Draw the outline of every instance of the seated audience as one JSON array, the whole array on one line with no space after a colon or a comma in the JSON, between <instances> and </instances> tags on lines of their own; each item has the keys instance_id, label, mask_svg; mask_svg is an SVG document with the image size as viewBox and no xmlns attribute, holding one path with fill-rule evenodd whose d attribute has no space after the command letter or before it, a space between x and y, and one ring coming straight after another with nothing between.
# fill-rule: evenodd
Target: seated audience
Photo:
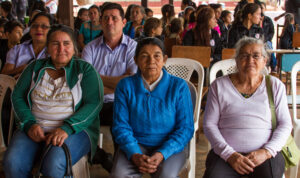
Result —
<instances>
[{"instance_id":1,"label":"seated audience","mask_svg":"<svg viewBox=\"0 0 300 178\"><path fill-rule=\"evenodd\" d=\"M78 14L75 20L74 24L74 28L79 31L82 24L83 23L88 21L89 19L89 10L85 8L80 8L78 12Z\"/></svg>"},{"instance_id":2,"label":"seated audience","mask_svg":"<svg viewBox=\"0 0 300 178\"><path fill-rule=\"evenodd\" d=\"M229 29L231 28L232 17L232 13L230 11L226 10L222 11L220 19L222 22L222 26L220 26L221 34L221 40L224 48L227 48L228 44L227 41Z\"/></svg>"},{"instance_id":3,"label":"seated audience","mask_svg":"<svg viewBox=\"0 0 300 178\"><path fill-rule=\"evenodd\" d=\"M152 9L148 8L145 8L145 13L147 18L149 18L153 17L153 13Z\"/></svg>"},{"instance_id":4,"label":"seated audience","mask_svg":"<svg viewBox=\"0 0 300 178\"><path fill-rule=\"evenodd\" d=\"M145 38L138 43L135 54L135 61L138 67L138 71L135 75L122 79L118 84L115 92L114 113L113 126L112 131L119 148L116 153L113 167L111 175L112 178L129 177L141 177L143 173L150 173L154 177L177 177L179 172L185 163L187 156L185 150L194 133L193 108L189 88L185 80L179 78L169 74L163 67L167 59L162 41L156 38Z\"/></svg>"},{"instance_id":5,"label":"seated audience","mask_svg":"<svg viewBox=\"0 0 300 178\"><path fill-rule=\"evenodd\" d=\"M219 36L221 36L221 32L220 28L223 26L222 21L220 18L222 12L222 8L221 4L209 4L210 7L214 10L216 19L217 19L217 26L212 29L216 30L218 32Z\"/></svg>"},{"instance_id":6,"label":"seated audience","mask_svg":"<svg viewBox=\"0 0 300 178\"><path fill-rule=\"evenodd\" d=\"M238 41L240 39L245 36L252 37L259 39L264 39L264 35L263 30L262 28L258 26L261 20L261 13L262 13L260 5L259 5L255 3L249 3L248 5L247 3L239 14L240 16L235 17L235 21L233 23L232 27L229 31L228 40L228 46L229 48L233 48Z\"/></svg>"},{"instance_id":7,"label":"seated audience","mask_svg":"<svg viewBox=\"0 0 300 178\"><path fill-rule=\"evenodd\" d=\"M89 9L89 16L90 20L91 21L85 22L81 25L78 38L78 42L81 50L82 49L83 49L85 45L93 40L97 37L98 37L101 31L100 18L100 10L98 6L94 5L92 5Z\"/></svg>"},{"instance_id":8,"label":"seated audience","mask_svg":"<svg viewBox=\"0 0 300 178\"><path fill-rule=\"evenodd\" d=\"M3 19L4 18L8 20L8 21L15 20L17 19L12 15L12 3L9 1L4 1L0 3L0 13Z\"/></svg>"},{"instance_id":9,"label":"seated audience","mask_svg":"<svg viewBox=\"0 0 300 178\"><path fill-rule=\"evenodd\" d=\"M208 7L203 7L199 12L197 16L197 20L195 28L188 31L185 35L183 39L183 45L188 46L206 46L211 47L211 57L212 59L211 64L212 64L220 60L221 60L222 46L221 40L217 31L213 30L213 29L217 24L214 11L212 8Z\"/></svg>"},{"instance_id":10,"label":"seated audience","mask_svg":"<svg viewBox=\"0 0 300 178\"><path fill-rule=\"evenodd\" d=\"M236 6L234 10L234 17L237 15L238 11L242 10L245 5L249 3L254 3L260 6L261 4L260 0L240 0Z\"/></svg>"},{"instance_id":11,"label":"seated audience","mask_svg":"<svg viewBox=\"0 0 300 178\"><path fill-rule=\"evenodd\" d=\"M136 42L128 36L124 34L122 30L126 23L126 20L124 16L124 11L120 4L114 3L106 3L101 10L101 23L103 30L103 35L86 45L82 53L82 58L93 65L103 81L104 89L104 102L103 107L100 113L101 125L112 126L113 118L114 91L119 81L126 76L136 73L137 68L134 62L134 54L136 47ZM112 167L112 155L108 154L102 149L98 148L93 163L98 164L100 163L109 173Z\"/></svg>"},{"instance_id":12,"label":"seated audience","mask_svg":"<svg viewBox=\"0 0 300 178\"><path fill-rule=\"evenodd\" d=\"M136 41L138 41L146 37L156 37L162 40L163 40L161 36L162 32L162 22L157 18L151 17L153 18L148 18L145 22L142 35L140 35L137 39L136 37Z\"/></svg>"},{"instance_id":13,"label":"seated audience","mask_svg":"<svg viewBox=\"0 0 300 178\"><path fill-rule=\"evenodd\" d=\"M6 23L5 28L5 32L7 39L0 39L0 58L3 65L6 63L6 56L9 50L15 46L16 45L20 43L20 40L23 34L24 25L19 22L20 21L14 20Z\"/></svg>"},{"instance_id":14,"label":"seated audience","mask_svg":"<svg viewBox=\"0 0 300 178\"><path fill-rule=\"evenodd\" d=\"M6 39L7 38L5 34L5 27L4 29L6 22L7 24L8 20L4 18L0 18L0 39Z\"/></svg>"},{"instance_id":15,"label":"seated audience","mask_svg":"<svg viewBox=\"0 0 300 178\"><path fill-rule=\"evenodd\" d=\"M235 58L237 66L238 72L218 78L211 85L209 91L205 110L203 127L204 132L210 143L212 148L206 159L206 168L204 178L219 178L225 176L235 178L245 177L266 178L281 178L285 170L285 162L281 150L291 133L292 126L291 119L287 103L286 92L284 84L278 78L270 76L271 87L273 94L277 123L276 127L272 132L272 119L266 85L266 78L262 73L269 56L262 40L249 37L243 37L236 45L236 54Z\"/></svg>"},{"instance_id":16,"label":"seated audience","mask_svg":"<svg viewBox=\"0 0 300 178\"><path fill-rule=\"evenodd\" d=\"M183 27L182 22L180 18L175 18L170 22L172 23L168 26L166 34L164 41L164 44L166 49L166 53L168 57L171 57L172 53L172 47L175 45L182 45L182 42L181 35L183 31Z\"/></svg>"},{"instance_id":17,"label":"seated audience","mask_svg":"<svg viewBox=\"0 0 300 178\"><path fill-rule=\"evenodd\" d=\"M171 4L166 4L164 5L163 5L161 9L162 17L161 19L162 23L163 30L162 34L165 35L166 29L167 27L170 23L173 18L175 18L175 13L174 6Z\"/></svg>"},{"instance_id":18,"label":"seated audience","mask_svg":"<svg viewBox=\"0 0 300 178\"><path fill-rule=\"evenodd\" d=\"M1 72L3 74L9 75L13 76L17 78L22 72L24 69L31 61L44 58L47 56L46 51L46 47L47 35L52 23L52 19L51 19L50 15L44 12L41 12L34 16L30 28L30 34L32 38L32 40L25 41L24 43L15 46L7 52L6 62Z\"/></svg>"},{"instance_id":19,"label":"seated audience","mask_svg":"<svg viewBox=\"0 0 300 178\"><path fill-rule=\"evenodd\" d=\"M280 45L279 43L280 49L290 49L294 48L292 46L293 34L295 31L295 22L294 15L291 13L287 13L285 16L284 26L282 30L282 32L280 36Z\"/></svg>"},{"instance_id":20,"label":"seated audience","mask_svg":"<svg viewBox=\"0 0 300 178\"><path fill-rule=\"evenodd\" d=\"M134 39L135 35L135 31L137 27L144 25L145 21L144 19L145 15L145 12L143 7L138 5L133 5L131 8L131 10L130 21L126 23L125 27L123 28L123 32L124 34L129 36L130 38Z\"/></svg>"},{"instance_id":21,"label":"seated audience","mask_svg":"<svg viewBox=\"0 0 300 178\"><path fill-rule=\"evenodd\" d=\"M5 176L10 178L19 177L30 177L33 166L36 158L40 158L39 154L41 149L46 145L52 144L53 146L44 159L41 170L43 176L56 177L64 177L66 170L66 155L61 147L64 142L68 146L72 160L72 166L85 155L90 154L91 158L94 155L99 135L99 128L100 120L98 115L102 107L103 95L103 86L100 77L92 66L83 60L78 59L74 56L77 51L75 38L71 28L61 25L55 25L49 32L47 39L47 51L51 57L35 61L28 65L18 81L12 94L12 101L18 123L21 127L14 135L4 156L4 168Z\"/></svg>"},{"instance_id":22,"label":"seated audience","mask_svg":"<svg viewBox=\"0 0 300 178\"><path fill-rule=\"evenodd\" d=\"M193 3L192 0L182 0L181 3L181 7L180 5L181 11L178 15L178 18L181 18L182 17L183 19L184 15L184 9L185 11L186 7L190 6L193 7Z\"/></svg>"},{"instance_id":23,"label":"seated audience","mask_svg":"<svg viewBox=\"0 0 300 178\"><path fill-rule=\"evenodd\" d=\"M184 36L188 30L192 29L193 28L194 28L196 23L194 22L196 21L195 14L195 9L193 7L189 6L185 8L183 16L183 25L184 31L183 29L182 37L184 37ZM191 24L192 23L194 24Z\"/></svg>"},{"instance_id":24,"label":"seated audience","mask_svg":"<svg viewBox=\"0 0 300 178\"><path fill-rule=\"evenodd\" d=\"M126 22L132 21L131 20L131 8L137 4L129 4L126 10L125 15Z\"/></svg>"},{"instance_id":25,"label":"seated audience","mask_svg":"<svg viewBox=\"0 0 300 178\"><path fill-rule=\"evenodd\" d=\"M272 42L272 41L274 34L274 25L271 18L265 15L266 5L264 2L261 2L262 15L261 19L260 26L263 30L264 36L264 40L267 45L269 49L273 49ZM275 73L275 68L277 64L277 59L276 61L275 54L273 53L271 54L270 63L271 68Z\"/></svg>"}]
</instances>

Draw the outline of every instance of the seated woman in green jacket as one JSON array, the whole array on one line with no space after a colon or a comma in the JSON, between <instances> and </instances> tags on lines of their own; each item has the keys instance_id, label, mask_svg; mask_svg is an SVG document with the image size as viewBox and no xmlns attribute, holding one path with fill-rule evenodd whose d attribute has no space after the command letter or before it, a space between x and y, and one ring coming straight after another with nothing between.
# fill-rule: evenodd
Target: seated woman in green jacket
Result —
<instances>
[{"instance_id":1,"label":"seated woman in green jacket","mask_svg":"<svg viewBox=\"0 0 300 178\"><path fill-rule=\"evenodd\" d=\"M54 145L44 159L41 171L44 176L55 177L63 177L66 170L66 164L65 153L61 147L64 142L70 150L73 165L85 155L90 153L90 157L94 155L98 138L100 121L98 116L102 107L103 95L103 84L98 74L90 64L74 57L77 51L76 44L73 32L71 28L61 25L57 25L52 27L47 36L47 47L50 57L45 59L37 60L31 62L22 74L18 81L12 94L12 103L16 116L16 120L20 126L20 130L15 133L5 154L4 163L5 176L12 178L29 177L34 163L34 160L39 157L39 152L45 145L50 144Z\"/></svg>"}]
</instances>

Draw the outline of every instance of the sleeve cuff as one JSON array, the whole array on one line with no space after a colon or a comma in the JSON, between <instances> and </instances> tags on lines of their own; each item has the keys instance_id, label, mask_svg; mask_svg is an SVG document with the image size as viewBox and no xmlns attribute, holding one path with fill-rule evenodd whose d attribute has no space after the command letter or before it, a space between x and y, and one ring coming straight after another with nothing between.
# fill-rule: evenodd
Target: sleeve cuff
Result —
<instances>
[{"instance_id":1,"label":"sleeve cuff","mask_svg":"<svg viewBox=\"0 0 300 178\"><path fill-rule=\"evenodd\" d=\"M275 157L277 154L277 152L276 152L270 148L269 147L265 147L263 148L269 151L269 153L273 156L271 157Z\"/></svg>"},{"instance_id":2,"label":"sleeve cuff","mask_svg":"<svg viewBox=\"0 0 300 178\"><path fill-rule=\"evenodd\" d=\"M166 160L173 154L171 152L165 149L158 149L157 152L161 152L164 158L164 160Z\"/></svg>"},{"instance_id":3,"label":"sleeve cuff","mask_svg":"<svg viewBox=\"0 0 300 178\"><path fill-rule=\"evenodd\" d=\"M138 154L136 153L141 154L143 154L138 144L136 143L132 143L134 144L130 144L125 146L121 146L121 150L124 151L127 156L128 160L130 160L133 154Z\"/></svg>"},{"instance_id":4,"label":"sleeve cuff","mask_svg":"<svg viewBox=\"0 0 300 178\"><path fill-rule=\"evenodd\" d=\"M36 121L32 120L33 121L28 121L24 126L23 131L24 129L25 133L29 133L28 132L32 125L36 124Z\"/></svg>"},{"instance_id":5,"label":"sleeve cuff","mask_svg":"<svg viewBox=\"0 0 300 178\"><path fill-rule=\"evenodd\" d=\"M74 132L73 128L69 125L70 124L64 123L60 128L64 130L68 135L71 135L73 132L74 134Z\"/></svg>"}]
</instances>

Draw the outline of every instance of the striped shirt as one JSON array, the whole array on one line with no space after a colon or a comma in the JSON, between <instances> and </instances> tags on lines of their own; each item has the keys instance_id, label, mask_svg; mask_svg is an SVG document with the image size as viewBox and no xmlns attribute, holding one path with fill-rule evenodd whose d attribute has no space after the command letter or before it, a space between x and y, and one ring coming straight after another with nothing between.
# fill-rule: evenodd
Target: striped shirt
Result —
<instances>
[{"instance_id":1,"label":"striped shirt","mask_svg":"<svg viewBox=\"0 0 300 178\"><path fill-rule=\"evenodd\" d=\"M69 87L66 82L65 77L61 77L56 79L52 79L46 71L44 75L37 85L31 94L32 104L32 112L36 119L38 124L42 127L45 132L48 132L63 125L63 120L67 118L72 115L74 111L73 108L73 98Z\"/></svg>"}]
</instances>

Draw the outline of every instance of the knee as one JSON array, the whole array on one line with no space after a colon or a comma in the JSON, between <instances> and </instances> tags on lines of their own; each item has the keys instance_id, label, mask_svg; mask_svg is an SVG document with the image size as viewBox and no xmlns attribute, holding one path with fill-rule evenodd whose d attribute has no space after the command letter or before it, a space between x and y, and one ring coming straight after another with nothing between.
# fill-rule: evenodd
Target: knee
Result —
<instances>
[{"instance_id":1,"label":"knee","mask_svg":"<svg viewBox=\"0 0 300 178\"><path fill-rule=\"evenodd\" d=\"M18 154L14 154L14 153L7 150L7 151L4 156L3 161L3 166L6 177L16 177L16 175L28 175L30 172L32 168L32 163L28 162L25 161L27 160L22 159L22 156Z\"/></svg>"},{"instance_id":2,"label":"knee","mask_svg":"<svg viewBox=\"0 0 300 178\"><path fill-rule=\"evenodd\" d=\"M175 171L171 171L168 169L161 168L163 169L159 170L158 175L159 178L177 178L179 173L180 172Z\"/></svg>"},{"instance_id":3,"label":"knee","mask_svg":"<svg viewBox=\"0 0 300 178\"><path fill-rule=\"evenodd\" d=\"M53 177L63 177L66 171L66 158L64 153L60 147L61 151L54 148L52 148L52 150L48 153L43 161L42 170L40 171L44 174L42 175Z\"/></svg>"}]
</instances>

